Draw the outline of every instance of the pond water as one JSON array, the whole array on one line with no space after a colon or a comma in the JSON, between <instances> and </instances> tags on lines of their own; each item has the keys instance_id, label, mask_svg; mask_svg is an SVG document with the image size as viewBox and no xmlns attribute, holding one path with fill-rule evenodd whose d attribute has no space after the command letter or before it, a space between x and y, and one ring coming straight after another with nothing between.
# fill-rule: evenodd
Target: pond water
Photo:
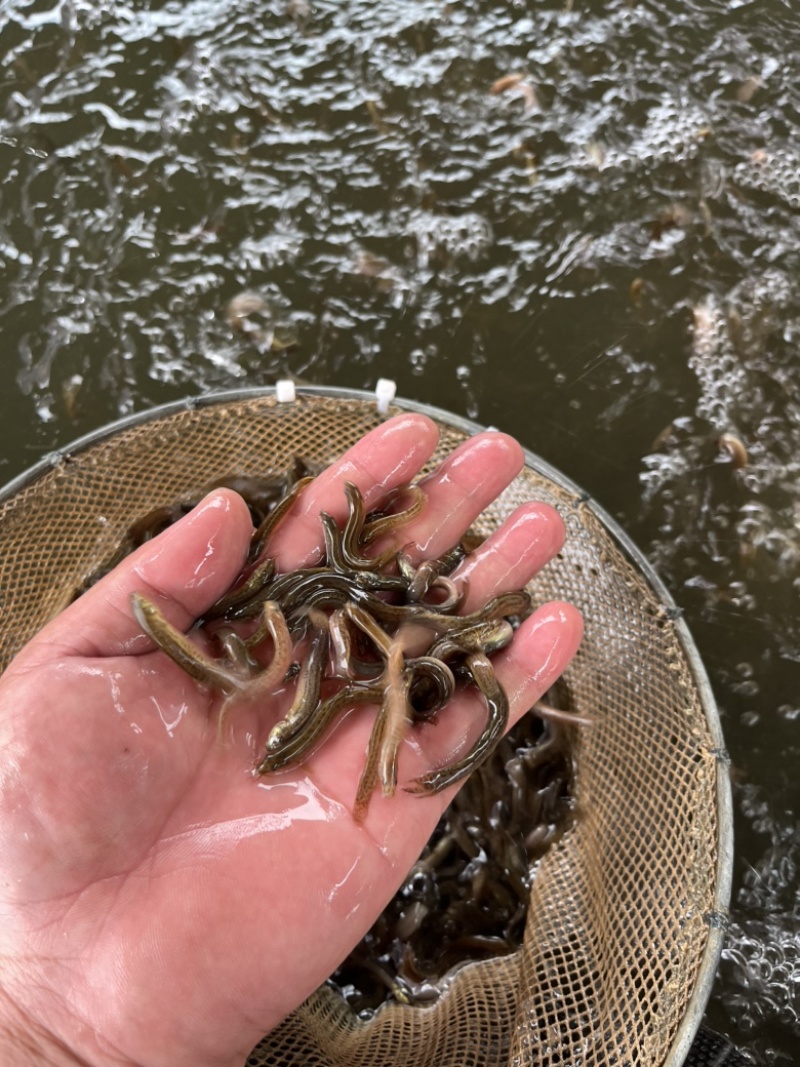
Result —
<instances>
[{"instance_id":1,"label":"pond water","mask_svg":"<svg viewBox=\"0 0 800 1067\"><path fill-rule=\"evenodd\" d=\"M394 0L200 0L141 3L104 0L0 0L0 327L3 339L0 480L6 481L56 447L124 413L190 395L289 376L317 384L372 388L379 375L396 379L399 394L499 426L583 486L618 520L656 566L685 612L716 691L733 766L737 859L730 931L707 1020L769 1065L791 1063L800 1035L800 361L800 92L794 68L800 37L790 3L783 0L539 0Z\"/></svg>"}]
</instances>

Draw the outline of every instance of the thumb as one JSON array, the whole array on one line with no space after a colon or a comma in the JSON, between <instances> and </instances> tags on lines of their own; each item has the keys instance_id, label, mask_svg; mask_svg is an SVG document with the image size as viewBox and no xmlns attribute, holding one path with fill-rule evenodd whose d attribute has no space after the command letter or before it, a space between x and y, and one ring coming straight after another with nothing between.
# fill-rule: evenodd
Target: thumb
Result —
<instances>
[{"instance_id":1,"label":"thumb","mask_svg":"<svg viewBox=\"0 0 800 1067\"><path fill-rule=\"evenodd\" d=\"M132 592L139 592L156 602L168 620L183 630L228 589L244 564L252 531L252 524L247 506L237 493L223 489L209 494L193 511L133 553L48 624L19 655L18 660L50 660L57 656L103 657L136 654L139 644L150 646L132 612L130 600Z\"/></svg>"}]
</instances>

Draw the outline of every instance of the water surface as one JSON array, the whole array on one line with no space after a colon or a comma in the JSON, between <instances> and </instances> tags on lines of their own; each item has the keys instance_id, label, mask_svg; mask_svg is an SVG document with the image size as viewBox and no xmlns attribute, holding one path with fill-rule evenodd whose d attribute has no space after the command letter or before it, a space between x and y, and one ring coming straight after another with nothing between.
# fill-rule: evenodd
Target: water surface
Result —
<instances>
[{"instance_id":1,"label":"water surface","mask_svg":"<svg viewBox=\"0 0 800 1067\"><path fill-rule=\"evenodd\" d=\"M299 0L162 3L0 0L0 327L3 339L0 479L7 480L56 447L128 411L231 386L269 384L285 374L313 383L370 388L379 376L395 378L400 394L504 428L592 493L638 542L684 607L719 701L734 774L737 854L731 928L708 1020L771 1065L790 1063L800 1035L800 799L797 782L800 757L800 491L800 297L800 93L790 57L800 51L795 12L783 1L564 2ZM492 93L499 78L522 74L514 86Z\"/></svg>"}]
</instances>

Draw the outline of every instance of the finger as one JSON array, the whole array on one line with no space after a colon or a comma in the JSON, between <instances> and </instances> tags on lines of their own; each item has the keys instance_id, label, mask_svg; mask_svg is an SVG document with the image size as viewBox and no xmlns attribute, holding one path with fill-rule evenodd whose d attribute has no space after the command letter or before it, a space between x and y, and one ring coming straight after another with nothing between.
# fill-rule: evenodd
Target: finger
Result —
<instances>
[{"instance_id":1,"label":"finger","mask_svg":"<svg viewBox=\"0 0 800 1067\"><path fill-rule=\"evenodd\" d=\"M466 586L467 593L460 611L466 613L477 610L491 598L501 593L521 588L559 552L563 544L565 534L563 522L557 511L548 505L536 502L521 506L494 532L457 567L450 577L460 586Z\"/></svg>"},{"instance_id":2,"label":"finger","mask_svg":"<svg viewBox=\"0 0 800 1067\"><path fill-rule=\"evenodd\" d=\"M269 543L269 554L275 557L280 569L287 570L308 566L317 561L323 544L320 511L327 511L341 525L346 518L348 507L343 487L347 481L354 483L363 495L368 510L392 489L411 480L431 456L438 442L438 430L434 422L425 416L409 413L396 416L369 432L303 490L286 520L278 527Z\"/></svg>"},{"instance_id":3,"label":"finger","mask_svg":"<svg viewBox=\"0 0 800 1067\"><path fill-rule=\"evenodd\" d=\"M481 513L508 485L519 472L524 464L524 455L520 446L512 437L495 431L487 431L465 441L450 454L434 472L419 483L427 497L427 504L418 517L399 529L393 539L399 548L406 548L413 561L438 557L453 546ZM377 551L384 549L387 544L378 544Z\"/></svg>"},{"instance_id":4,"label":"finger","mask_svg":"<svg viewBox=\"0 0 800 1067\"><path fill-rule=\"evenodd\" d=\"M152 642L143 633L131 610L130 598L133 592L142 593L157 605L166 619L183 631L230 586L244 563L253 526L247 508L240 495L229 490L217 490L209 495L189 514L134 552L44 628L32 643L34 655L50 658L57 654L101 657L135 653L152 649Z\"/></svg>"},{"instance_id":5,"label":"finger","mask_svg":"<svg viewBox=\"0 0 800 1067\"><path fill-rule=\"evenodd\" d=\"M521 625L511 646L497 655L494 661L497 676L509 699L510 712L509 729L530 709L559 678L572 660L583 638L583 618L575 606L558 600L544 605Z\"/></svg>"}]
</instances>

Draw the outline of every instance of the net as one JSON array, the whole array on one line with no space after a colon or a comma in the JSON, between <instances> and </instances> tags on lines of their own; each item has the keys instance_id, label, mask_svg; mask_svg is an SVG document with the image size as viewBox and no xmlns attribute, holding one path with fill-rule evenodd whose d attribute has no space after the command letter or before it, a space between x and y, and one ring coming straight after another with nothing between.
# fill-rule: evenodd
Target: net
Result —
<instances>
[{"instance_id":1,"label":"net","mask_svg":"<svg viewBox=\"0 0 800 1067\"><path fill-rule=\"evenodd\" d=\"M522 473L473 526L486 536L523 502L538 499L558 507L568 531L564 550L528 587L536 602L563 598L578 606L586 621L585 640L565 677L571 710L593 719L593 728L575 732L574 822L541 862L533 881L523 946L512 955L463 965L446 978L444 992L430 1008L387 1003L369 1020L358 1019L334 989L321 988L251 1053L249 1067L358 1067L435 1065L439 1067L570 1067L619 1064L676 1065L683 1061L700 1020L718 958L730 877L730 808L725 760L714 703L686 627L643 558L595 504L558 473L529 453ZM76 588L112 554L133 521L157 506L196 496L220 477L280 474L299 456L313 464L328 464L382 420L373 397L343 391L305 389L290 403L279 403L272 390L239 392L163 408L123 422L52 456L6 488L0 503L0 669L72 597ZM416 409L436 419L442 435L431 467L479 427L437 410L403 402L389 411Z\"/></svg>"}]
</instances>

